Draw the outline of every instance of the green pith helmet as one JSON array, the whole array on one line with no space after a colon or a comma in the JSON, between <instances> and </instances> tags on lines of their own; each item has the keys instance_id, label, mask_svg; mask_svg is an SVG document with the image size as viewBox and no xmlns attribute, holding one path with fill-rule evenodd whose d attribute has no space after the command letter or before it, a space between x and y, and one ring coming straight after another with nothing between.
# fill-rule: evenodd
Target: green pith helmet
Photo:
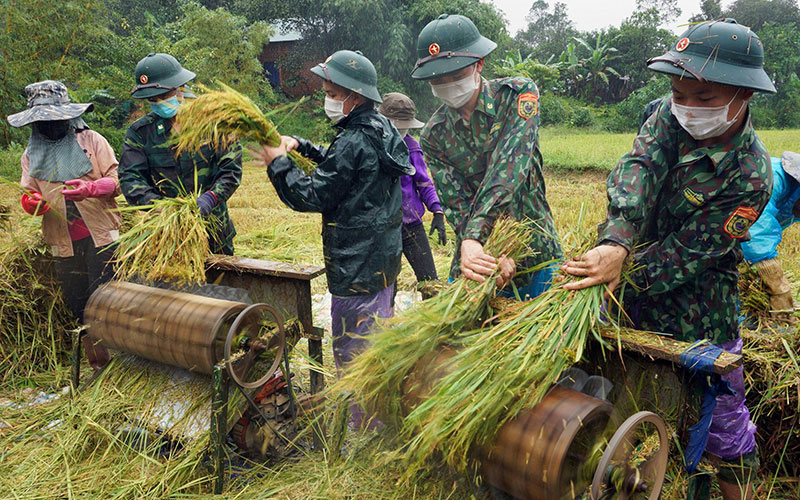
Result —
<instances>
[{"instance_id":1,"label":"green pith helmet","mask_svg":"<svg viewBox=\"0 0 800 500\"><path fill-rule=\"evenodd\" d=\"M435 78L454 72L475 63L490 53L496 48L497 44L491 40L482 36L471 20L465 16L442 14L435 20L427 24L420 33L417 42L417 53L418 59L411 74L412 78L424 80Z\"/></svg>"},{"instance_id":2,"label":"green pith helmet","mask_svg":"<svg viewBox=\"0 0 800 500\"><path fill-rule=\"evenodd\" d=\"M373 101L380 103L382 100L377 88L377 74L373 64L360 51L340 50L328 57L324 63L320 63L311 69L312 73L326 80L348 89Z\"/></svg>"},{"instance_id":3,"label":"green pith helmet","mask_svg":"<svg viewBox=\"0 0 800 500\"><path fill-rule=\"evenodd\" d=\"M135 72L136 76L136 83L131 95L135 98L148 98L167 93L185 84L194 78L196 74L183 68L179 62L171 55L163 53L150 53L138 62Z\"/></svg>"},{"instance_id":4,"label":"green pith helmet","mask_svg":"<svg viewBox=\"0 0 800 500\"><path fill-rule=\"evenodd\" d=\"M704 81L719 83L772 93L777 91L763 68L764 52L762 44L757 35L747 27L738 24L735 20L727 18L714 21L706 21L692 26L680 36L675 45L664 55L652 58L648 62L648 68L657 72Z\"/></svg>"}]
</instances>

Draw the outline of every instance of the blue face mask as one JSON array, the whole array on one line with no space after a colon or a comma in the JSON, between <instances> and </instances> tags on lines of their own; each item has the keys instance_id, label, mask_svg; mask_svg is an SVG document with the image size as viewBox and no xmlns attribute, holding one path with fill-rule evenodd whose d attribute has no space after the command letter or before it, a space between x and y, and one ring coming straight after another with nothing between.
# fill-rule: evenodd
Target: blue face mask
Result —
<instances>
[{"instance_id":1,"label":"blue face mask","mask_svg":"<svg viewBox=\"0 0 800 500\"><path fill-rule=\"evenodd\" d=\"M172 96L172 97L155 102L150 102L150 107L153 112L159 116L166 119L172 118L176 115L181 104L177 96Z\"/></svg>"}]
</instances>

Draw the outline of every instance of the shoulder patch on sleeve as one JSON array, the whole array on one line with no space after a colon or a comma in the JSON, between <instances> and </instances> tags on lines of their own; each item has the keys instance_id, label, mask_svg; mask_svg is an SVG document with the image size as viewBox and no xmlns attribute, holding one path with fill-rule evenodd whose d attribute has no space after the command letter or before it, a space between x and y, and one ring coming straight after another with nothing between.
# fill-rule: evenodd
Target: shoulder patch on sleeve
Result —
<instances>
[{"instance_id":1,"label":"shoulder patch on sleeve","mask_svg":"<svg viewBox=\"0 0 800 500\"><path fill-rule=\"evenodd\" d=\"M759 217L759 213L754 209L750 207L739 206L729 217L726 221L723 227L724 232L734 239L740 239L745 236L749 228Z\"/></svg>"},{"instance_id":2,"label":"shoulder patch on sleeve","mask_svg":"<svg viewBox=\"0 0 800 500\"><path fill-rule=\"evenodd\" d=\"M520 117L527 120L538 113L539 95L532 92L527 92L519 94L518 99L517 112Z\"/></svg>"}]
</instances>

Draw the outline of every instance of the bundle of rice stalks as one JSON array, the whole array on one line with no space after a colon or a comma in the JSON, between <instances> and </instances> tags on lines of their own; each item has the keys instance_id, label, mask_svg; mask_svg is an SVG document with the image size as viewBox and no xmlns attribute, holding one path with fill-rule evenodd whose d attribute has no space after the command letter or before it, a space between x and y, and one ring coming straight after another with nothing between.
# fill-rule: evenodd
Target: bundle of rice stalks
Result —
<instances>
[{"instance_id":1,"label":"bundle of rice stalks","mask_svg":"<svg viewBox=\"0 0 800 500\"><path fill-rule=\"evenodd\" d=\"M415 308L388 321L377 331L370 335L371 347L357 357L347 368L345 375L331 390L353 392L357 400L368 409L380 411L380 417L384 423L400 426L403 412L402 387L411 370L418 361L435 352L454 335L477 326L479 322L491 316L489 301L494 295L496 286L496 275L480 283L461 277L436 296L423 302ZM506 255L518 261L528 252L527 246L532 234L530 227L523 223L504 218L498 220L484 248L490 255Z\"/></svg>"},{"instance_id":2,"label":"bundle of rice stalks","mask_svg":"<svg viewBox=\"0 0 800 500\"><path fill-rule=\"evenodd\" d=\"M216 147L226 147L239 140L247 139L274 147L281 145L281 137L270 117L291 112L287 107L278 108L267 113L263 113L250 98L219 82L220 90L212 90L199 86L204 92L195 99L190 100L181 107L176 119L179 132L177 136L177 154L184 151L197 152L203 146L210 143ZM295 151L287 153L295 164L305 172L309 173L317 166L314 162ZM292 106L298 106L302 100Z\"/></svg>"},{"instance_id":3,"label":"bundle of rice stalks","mask_svg":"<svg viewBox=\"0 0 800 500\"><path fill-rule=\"evenodd\" d=\"M754 268L746 263L742 263L739 267L739 279L738 284L739 292L739 296L742 312L755 318L764 318L769 315L770 307L769 296L760 277Z\"/></svg>"},{"instance_id":4,"label":"bundle of rice stalks","mask_svg":"<svg viewBox=\"0 0 800 500\"><path fill-rule=\"evenodd\" d=\"M405 462L404 477L408 481L425 468L430 458L440 456L450 465L462 471L468 470L477 450L490 444L504 423L541 401L550 386L558 380L563 370L580 360L590 333L603 343L597 331L603 313L604 287L594 287L578 291L569 291L557 286L527 303L487 298L494 288L480 290L484 295L479 308L462 294L457 282L401 319L388 322L381 331L371 336L372 346L352 363L338 387L354 391L360 402L391 423L400 426L401 447L393 455ZM447 306L464 303L466 311L462 315L454 314ZM403 394L419 393L410 404L403 400ZM581 254L588 246L585 238L576 253ZM487 311L491 306L503 308L496 312ZM461 286L476 286L462 282Z\"/></svg>"},{"instance_id":5,"label":"bundle of rice stalks","mask_svg":"<svg viewBox=\"0 0 800 500\"><path fill-rule=\"evenodd\" d=\"M205 282L205 262L211 255L209 245L208 234L218 222L212 217L204 217L200 215L196 195L191 194L172 198L155 199L150 207L133 207L119 209L123 211L149 208L129 230L121 235L115 254L115 261L117 266L116 277L121 280L140 279L147 281L164 281L181 285Z\"/></svg>"},{"instance_id":6,"label":"bundle of rice stalks","mask_svg":"<svg viewBox=\"0 0 800 500\"><path fill-rule=\"evenodd\" d=\"M0 243L0 364L3 368L0 383L5 384L23 378L29 378L40 373L46 373L57 378L66 376L66 331L77 326L62 302L60 288L56 282L48 248L42 239L39 219L10 217L7 223L9 229ZM46 384L60 384L59 380L48 380Z\"/></svg>"},{"instance_id":7,"label":"bundle of rice stalks","mask_svg":"<svg viewBox=\"0 0 800 500\"><path fill-rule=\"evenodd\" d=\"M409 475L423 467L426 460L440 451L446 462L460 470L466 470L474 450L491 444L497 432L505 422L516 417L522 410L537 405L551 386L558 380L563 370L580 360L590 334L600 322L604 291L602 286L572 292L557 286L530 301L519 303L502 312L491 327L461 334L450 339L451 346L459 352L448 362L445 375L436 382L429 397L412 411L404 420L402 433L409 441L404 451L410 464Z\"/></svg>"}]
</instances>

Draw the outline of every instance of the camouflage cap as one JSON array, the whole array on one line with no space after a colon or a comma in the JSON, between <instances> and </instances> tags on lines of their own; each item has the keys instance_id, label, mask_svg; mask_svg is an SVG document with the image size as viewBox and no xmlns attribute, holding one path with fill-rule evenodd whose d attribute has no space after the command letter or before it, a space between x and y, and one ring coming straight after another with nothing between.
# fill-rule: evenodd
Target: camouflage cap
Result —
<instances>
[{"instance_id":1,"label":"camouflage cap","mask_svg":"<svg viewBox=\"0 0 800 500\"><path fill-rule=\"evenodd\" d=\"M58 81L47 80L33 83L25 87L28 109L7 117L9 124L14 127L21 127L37 121L47 121L66 120L76 118L93 109L93 103L82 104L71 103L66 86Z\"/></svg>"},{"instance_id":2,"label":"camouflage cap","mask_svg":"<svg viewBox=\"0 0 800 500\"><path fill-rule=\"evenodd\" d=\"M400 129L411 129L422 128L425 124L415 118L415 104L411 98L401 93L394 92L383 95L383 101L378 110L382 115L391 120L394 125Z\"/></svg>"}]
</instances>

